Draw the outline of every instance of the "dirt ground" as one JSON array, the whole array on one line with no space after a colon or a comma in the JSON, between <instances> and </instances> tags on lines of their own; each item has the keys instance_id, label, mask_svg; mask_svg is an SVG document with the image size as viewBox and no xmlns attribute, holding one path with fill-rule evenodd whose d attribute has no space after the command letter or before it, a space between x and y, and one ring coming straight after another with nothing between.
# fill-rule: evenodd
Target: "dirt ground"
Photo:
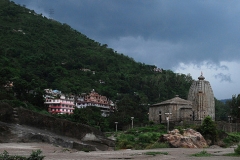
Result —
<instances>
[{"instance_id":1,"label":"dirt ground","mask_svg":"<svg viewBox=\"0 0 240 160\"><path fill-rule=\"evenodd\" d=\"M86 152L80 151L59 147L44 143L0 143L0 153L3 153L5 149L10 155L28 156L34 151L40 149L45 157L44 160L65 160L63 159L70 160L97 160L95 159L104 160L129 159L144 160L175 160L173 159L182 160L207 160L205 159L212 160L239 160L240 157L235 157L223 156L223 154L230 153L234 153L234 148L228 148L212 147L204 149L197 149L175 148L154 149L148 150L129 150L107 151L98 151ZM204 150L214 155L215 156L207 157L194 157L190 154L198 153ZM147 152L168 152L168 155L161 154L154 156L144 154Z\"/></svg>"}]
</instances>

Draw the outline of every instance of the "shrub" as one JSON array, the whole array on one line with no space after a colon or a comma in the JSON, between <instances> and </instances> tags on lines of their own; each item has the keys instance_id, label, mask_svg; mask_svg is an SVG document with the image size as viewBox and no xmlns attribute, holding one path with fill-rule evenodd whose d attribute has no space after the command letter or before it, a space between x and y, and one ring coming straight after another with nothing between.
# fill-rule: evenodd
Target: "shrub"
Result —
<instances>
[{"instance_id":1,"label":"shrub","mask_svg":"<svg viewBox=\"0 0 240 160\"><path fill-rule=\"evenodd\" d=\"M32 151L32 153L28 159L29 160L43 160L45 156L43 156L39 155L43 152L40 150L36 150L38 151Z\"/></svg>"},{"instance_id":2,"label":"shrub","mask_svg":"<svg viewBox=\"0 0 240 160\"><path fill-rule=\"evenodd\" d=\"M152 139L151 138L152 134L151 136L151 133L147 133L139 135L138 141L142 143L150 143Z\"/></svg>"},{"instance_id":3,"label":"shrub","mask_svg":"<svg viewBox=\"0 0 240 160\"><path fill-rule=\"evenodd\" d=\"M202 125L201 125L199 129L201 134L207 139L208 139L209 137L212 142L213 144L217 139L218 134L216 125L210 116L208 116L206 117L205 118Z\"/></svg>"},{"instance_id":4,"label":"shrub","mask_svg":"<svg viewBox=\"0 0 240 160\"><path fill-rule=\"evenodd\" d=\"M27 159L27 157L12 155L14 156L8 155L10 154L6 151L5 151L1 154L0 155L0 159L7 160L43 160L45 156L41 156L39 155L43 152L40 150L36 150L38 151L32 151L32 153Z\"/></svg>"},{"instance_id":5,"label":"shrub","mask_svg":"<svg viewBox=\"0 0 240 160\"><path fill-rule=\"evenodd\" d=\"M124 139L128 141L134 141L135 138L134 135L126 134L121 134L117 139L117 140Z\"/></svg>"},{"instance_id":6,"label":"shrub","mask_svg":"<svg viewBox=\"0 0 240 160\"><path fill-rule=\"evenodd\" d=\"M234 150L235 154L240 155L240 143L235 150L234 148Z\"/></svg>"},{"instance_id":7,"label":"shrub","mask_svg":"<svg viewBox=\"0 0 240 160\"><path fill-rule=\"evenodd\" d=\"M182 135L184 132L184 127L180 126L178 126L174 128L178 129L180 134Z\"/></svg>"},{"instance_id":8,"label":"shrub","mask_svg":"<svg viewBox=\"0 0 240 160\"><path fill-rule=\"evenodd\" d=\"M135 139L134 141L134 137L133 135L125 134L121 134L121 135L117 137L117 142L116 149L126 149L133 148L133 146Z\"/></svg>"},{"instance_id":9,"label":"shrub","mask_svg":"<svg viewBox=\"0 0 240 160\"><path fill-rule=\"evenodd\" d=\"M206 153L208 152L204 150L200 152L195 154L192 154L192 156L199 157L206 157L213 156L209 153Z\"/></svg>"},{"instance_id":10,"label":"shrub","mask_svg":"<svg viewBox=\"0 0 240 160\"><path fill-rule=\"evenodd\" d=\"M160 133L152 132L154 133L146 132L148 133L143 133L139 135L138 140L138 142L143 143L152 143L156 141L157 141L160 136Z\"/></svg>"},{"instance_id":11,"label":"shrub","mask_svg":"<svg viewBox=\"0 0 240 160\"><path fill-rule=\"evenodd\" d=\"M116 149L123 149L130 148L139 149L152 148L166 148L170 146L163 144L155 143L159 138L162 134L166 132L165 126L161 125L152 125L154 126L140 127L136 127L127 131L123 133L118 132L116 144ZM164 128L164 132L162 133L160 132L162 128Z\"/></svg>"},{"instance_id":12,"label":"shrub","mask_svg":"<svg viewBox=\"0 0 240 160\"><path fill-rule=\"evenodd\" d=\"M138 135L139 133L148 132L160 132L165 133L166 131L166 127L163 125L154 125L150 126L142 127L137 127L130 129L127 131L125 132L128 134L133 134Z\"/></svg>"},{"instance_id":13,"label":"shrub","mask_svg":"<svg viewBox=\"0 0 240 160\"><path fill-rule=\"evenodd\" d=\"M240 134L238 133L229 133L227 137L225 138L224 138L223 142L226 143L227 146L238 143L240 142Z\"/></svg>"}]
</instances>

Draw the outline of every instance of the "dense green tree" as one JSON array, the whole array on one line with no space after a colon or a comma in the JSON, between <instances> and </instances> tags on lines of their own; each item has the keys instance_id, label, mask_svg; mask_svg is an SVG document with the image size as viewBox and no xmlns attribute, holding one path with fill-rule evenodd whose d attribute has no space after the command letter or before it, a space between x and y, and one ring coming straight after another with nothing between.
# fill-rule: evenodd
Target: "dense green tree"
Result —
<instances>
[{"instance_id":1,"label":"dense green tree","mask_svg":"<svg viewBox=\"0 0 240 160\"><path fill-rule=\"evenodd\" d=\"M229 100L226 102L226 106L228 107L230 111L228 112L229 114L229 116L231 116L234 123L237 119L239 122L240 118L240 94L236 95L233 95L231 100Z\"/></svg>"},{"instance_id":2,"label":"dense green tree","mask_svg":"<svg viewBox=\"0 0 240 160\"><path fill-rule=\"evenodd\" d=\"M203 121L203 122L199 129L200 129L200 133L205 137L203 138L210 139L212 142L213 145L215 141L216 142L218 134L216 125L215 123L210 116L207 116Z\"/></svg>"},{"instance_id":3,"label":"dense green tree","mask_svg":"<svg viewBox=\"0 0 240 160\"><path fill-rule=\"evenodd\" d=\"M216 99L215 100L215 120L218 121L227 121L228 119L228 115L230 115L230 108L224 103Z\"/></svg>"},{"instance_id":4,"label":"dense green tree","mask_svg":"<svg viewBox=\"0 0 240 160\"><path fill-rule=\"evenodd\" d=\"M101 115L101 111L98 107L92 106L88 106L85 108L79 108L81 109L75 108L74 113L75 114L73 114L69 116L69 120L73 120L72 121L93 126L103 131L108 131L109 125L107 119Z\"/></svg>"}]
</instances>

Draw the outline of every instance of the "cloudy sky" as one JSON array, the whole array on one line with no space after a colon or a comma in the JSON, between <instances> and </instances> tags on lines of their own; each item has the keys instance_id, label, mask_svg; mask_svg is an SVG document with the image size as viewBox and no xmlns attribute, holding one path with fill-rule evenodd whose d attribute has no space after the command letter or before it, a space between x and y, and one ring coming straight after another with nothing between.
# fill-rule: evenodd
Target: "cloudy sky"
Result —
<instances>
[{"instance_id":1,"label":"cloudy sky","mask_svg":"<svg viewBox=\"0 0 240 160\"><path fill-rule=\"evenodd\" d=\"M42 13L45 17L50 17L62 23L66 23L88 37L108 46L118 52L129 56L135 59L135 61L157 66L159 68L168 69L177 73L190 74L195 80L203 71L203 76L210 82L213 89L214 94L217 99L226 99L231 97L240 93L240 31L240 1L238 0L176 0L12 0L17 4L25 5L28 8L34 10L38 13Z\"/></svg>"}]
</instances>

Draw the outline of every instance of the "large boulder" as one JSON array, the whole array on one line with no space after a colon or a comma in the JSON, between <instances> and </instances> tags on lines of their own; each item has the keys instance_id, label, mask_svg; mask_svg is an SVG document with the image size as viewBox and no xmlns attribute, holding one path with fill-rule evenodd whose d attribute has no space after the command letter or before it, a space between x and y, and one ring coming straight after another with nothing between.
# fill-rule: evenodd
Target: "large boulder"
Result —
<instances>
[{"instance_id":1,"label":"large boulder","mask_svg":"<svg viewBox=\"0 0 240 160\"><path fill-rule=\"evenodd\" d=\"M174 129L167 134L162 135L159 140L159 142L165 142L169 143L170 146L176 148L204 148L208 147L207 143L203 136L198 132L192 129L187 129L183 130L183 132L181 135L178 129Z\"/></svg>"}]
</instances>

